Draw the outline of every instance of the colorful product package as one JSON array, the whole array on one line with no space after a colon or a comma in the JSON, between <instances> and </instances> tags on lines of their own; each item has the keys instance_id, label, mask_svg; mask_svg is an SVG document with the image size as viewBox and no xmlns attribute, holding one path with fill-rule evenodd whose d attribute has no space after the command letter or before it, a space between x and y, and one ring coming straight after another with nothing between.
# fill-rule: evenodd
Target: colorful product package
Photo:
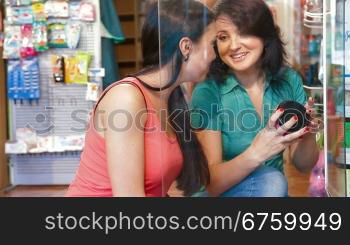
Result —
<instances>
[{"instance_id":1,"label":"colorful product package","mask_svg":"<svg viewBox=\"0 0 350 245\"><path fill-rule=\"evenodd\" d=\"M69 9L70 19L73 20L80 20L80 4L82 4L78 1L70 1L69 4Z\"/></svg>"},{"instance_id":2,"label":"colorful product package","mask_svg":"<svg viewBox=\"0 0 350 245\"><path fill-rule=\"evenodd\" d=\"M29 5L33 2L30 0L6 0L5 3L6 5L15 6L20 6Z\"/></svg>"},{"instance_id":3,"label":"colorful product package","mask_svg":"<svg viewBox=\"0 0 350 245\"><path fill-rule=\"evenodd\" d=\"M38 52L42 52L48 50L48 33L47 26L46 22L36 22L33 24L34 46L36 51Z\"/></svg>"},{"instance_id":4,"label":"colorful product package","mask_svg":"<svg viewBox=\"0 0 350 245\"><path fill-rule=\"evenodd\" d=\"M15 100L20 99L20 95L22 91L21 89L23 86L23 78L22 73L21 64L20 60L9 60L7 63L7 94L9 99Z\"/></svg>"},{"instance_id":5,"label":"colorful product package","mask_svg":"<svg viewBox=\"0 0 350 245\"><path fill-rule=\"evenodd\" d=\"M26 24L21 26L21 38L22 42L20 50L20 54L22 58L37 56L37 55L36 51L34 47L33 32L33 26L30 24Z\"/></svg>"},{"instance_id":6,"label":"colorful product package","mask_svg":"<svg viewBox=\"0 0 350 245\"><path fill-rule=\"evenodd\" d=\"M33 11L32 6L28 5L30 6L13 7L9 6L6 7L6 12L7 20L9 23L10 24L18 25L25 24L32 24L33 22L34 17L33 16Z\"/></svg>"},{"instance_id":7,"label":"colorful product package","mask_svg":"<svg viewBox=\"0 0 350 245\"><path fill-rule=\"evenodd\" d=\"M67 44L68 48L75 49L77 48L80 38L81 30L81 25L79 22L75 22L71 21L66 25L66 30Z\"/></svg>"},{"instance_id":8,"label":"colorful product package","mask_svg":"<svg viewBox=\"0 0 350 245\"><path fill-rule=\"evenodd\" d=\"M39 3L35 3L32 5L34 20L39 22L42 21L46 21L47 17L46 18L45 7L44 3L43 3L37 2Z\"/></svg>"},{"instance_id":9,"label":"colorful product package","mask_svg":"<svg viewBox=\"0 0 350 245\"><path fill-rule=\"evenodd\" d=\"M50 18L50 17L57 18L69 18L69 7L68 2L64 1L54 1L50 0L46 2L45 3L45 12L47 17Z\"/></svg>"},{"instance_id":10,"label":"colorful product package","mask_svg":"<svg viewBox=\"0 0 350 245\"><path fill-rule=\"evenodd\" d=\"M40 97L40 74L39 61L37 57L34 57L30 59L26 59L22 60L22 64L21 64L23 75L23 81L24 89L22 97L23 99L32 100L38 100Z\"/></svg>"},{"instance_id":11,"label":"colorful product package","mask_svg":"<svg viewBox=\"0 0 350 245\"><path fill-rule=\"evenodd\" d=\"M51 58L52 69L54 82L57 83L65 83L64 65L64 57L62 56L56 55L52 55Z\"/></svg>"},{"instance_id":12,"label":"colorful product package","mask_svg":"<svg viewBox=\"0 0 350 245\"><path fill-rule=\"evenodd\" d=\"M77 60L75 56L66 56L65 59L64 63L65 65L65 83L70 84L74 83L75 80L78 73L78 71Z\"/></svg>"},{"instance_id":13,"label":"colorful product package","mask_svg":"<svg viewBox=\"0 0 350 245\"><path fill-rule=\"evenodd\" d=\"M100 93L100 87L98 83L93 82L89 82L88 81L87 86L86 100L91 101L98 101L98 100Z\"/></svg>"},{"instance_id":14,"label":"colorful product package","mask_svg":"<svg viewBox=\"0 0 350 245\"><path fill-rule=\"evenodd\" d=\"M62 22L54 22L48 25L48 46L54 48L67 48L67 41L66 28L66 24Z\"/></svg>"},{"instance_id":15,"label":"colorful product package","mask_svg":"<svg viewBox=\"0 0 350 245\"><path fill-rule=\"evenodd\" d=\"M93 3L86 1L82 1L80 5L80 15L79 19L83 21L92 22L94 22L96 18L96 16L95 7Z\"/></svg>"},{"instance_id":16,"label":"colorful product package","mask_svg":"<svg viewBox=\"0 0 350 245\"><path fill-rule=\"evenodd\" d=\"M91 59L91 55L89 53L80 51L76 54L78 73L76 76L74 83L83 84L87 84L88 82L88 70Z\"/></svg>"},{"instance_id":17,"label":"colorful product package","mask_svg":"<svg viewBox=\"0 0 350 245\"><path fill-rule=\"evenodd\" d=\"M36 100L40 98L40 72L38 58L34 57L30 59L18 60L9 60L7 67L7 71L8 77L7 75L8 98L15 100L21 99L20 100L26 99L24 100Z\"/></svg>"},{"instance_id":18,"label":"colorful product package","mask_svg":"<svg viewBox=\"0 0 350 245\"><path fill-rule=\"evenodd\" d=\"M21 27L19 26L15 26L9 25L5 22L5 30L4 43L3 58L8 59L18 59L20 58L21 38Z\"/></svg>"}]
</instances>

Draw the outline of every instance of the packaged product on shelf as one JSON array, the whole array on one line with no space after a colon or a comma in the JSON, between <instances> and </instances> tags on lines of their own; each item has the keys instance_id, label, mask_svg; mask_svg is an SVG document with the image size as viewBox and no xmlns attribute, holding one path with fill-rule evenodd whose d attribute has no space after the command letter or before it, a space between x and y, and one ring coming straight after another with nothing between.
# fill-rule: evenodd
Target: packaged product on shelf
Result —
<instances>
[{"instance_id":1,"label":"packaged product on shelf","mask_svg":"<svg viewBox=\"0 0 350 245\"><path fill-rule=\"evenodd\" d=\"M80 15L79 19L83 21L92 22L94 22L96 18L96 16L95 7L93 3L86 1L82 1L80 5Z\"/></svg>"},{"instance_id":2,"label":"packaged product on shelf","mask_svg":"<svg viewBox=\"0 0 350 245\"><path fill-rule=\"evenodd\" d=\"M62 56L56 55L52 55L51 58L52 69L54 82L57 83L65 83L64 66L64 57Z\"/></svg>"},{"instance_id":3,"label":"packaged product on shelf","mask_svg":"<svg viewBox=\"0 0 350 245\"><path fill-rule=\"evenodd\" d=\"M26 24L21 26L21 36L22 42L20 50L20 54L22 58L30 57L35 56L37 55L36 51L34 47L33 32L33 26L30 24Z\"/></svg>"},{"instance_id":4,"label":"packaged product on shelf","mask_svg":"<svg viewBox=\"0 0 350 245\"><path fill-rule=\"evenodd\" d=\"M69 18L69 6L67 1L56 1L48 0L50 1L45 2L45 12L47 17L50 18L50 17L57 18Z\"/></svg>"},{"instance_id":5,"label":"packaged product on shelf","mask_svg":"<svg viewBox=\"0 0 350 245\"><path fill-rule=\"evenodd\" d=\"M34 44L35 50L38 52L42 52L48 50L48 36L47 38L48 33L47 26L46 22L35 22L33 25Z\"/></svg>"},{"instance_id":6,"label":"packaged product on shelf","mask_svg":"<svg viewBox=\"0 0 350 245\"><path fill-rule=\"evenodd\" d=\"M43 3L47 0L31 0L32 4L39 3Z\"/></svg>"},{"instance_id":7,"label":"packaged product on shelf","mask_svg":"<svg viewBox=\"0 0 350 245\"><path fill-rule=\"evenodd\" d=\"M87 87L86 100L91 101L97 101L99 97L100 87L98 83L92 82L88 82L87 85Z\"/></svg>"},{"instance_id":8,"label":"packaged product on shelf","mask_svg":"<svg viewBox=\"0 0 350 245\"><path fill-rule=\"evenodd\" d=\"M73 135L69 136L55 136L54 141L54 147L55 151L59 152L76 151L80 151L83 149L84 145L84 136L82 135Z\"/></svg>"},{"instance_id":9,"label":"packaged product on shelf","mask_svg":"<svg viewBox=\"0 0 350 245\"><path fill-rule=\"evenodd\" d=\"M54 48L67 48L67 44L66 25L64 22L51 22L48 26L48 46Z\"/></svg>"},{"instance_id":10,"label":"packaged product on shelf","mask_svg":"<svg viewBox=\"0 0 350 245\"><path fill-rule=\"evenodd\" d=\"M7 6L6 9L6 18L10 25L11 24L32 24L33 22L33 11L32 6L23 6L17 7Z\"/></svg>"},{"instance_id":11,"label":"packaged product on shelf","mask_svg":"<svg viewBox=\"0 0 350 245\"><path fill-rule=\"evenodd\" d=\"M36 147L37 145L37 136L36 131L30 128L19 128L17 129L16 130L16 140L19 141L25 142L26 145L28 150Z\"/></svg>"},{"instance_id":12,"label":"packaged product on shelf","mask_svg":"<svg viewBox=\"0 0 350 245\"><path fill-rule=\"evenodd\" d=\"M15 100L36 100L40 98L40 84L39 65L37 56L30 59L18 60L9 60L7 67L8 98Z\"/></svg>"},{"instance_id":13,"label":"packaged product on shelf","mask_svg":"<svg viewBox=\"0 0 350 245\"><path fill-rule=\"evenodd\" d=\"M13 6L17 6L30 5L32 2L32 0L5 0L5 4L8 5Z\"/></svg>"},{"instance_id":14,"label":"packaged product on shelf","mask_svg":"<svg viewBox=\"0 0 350 245\"><path fill-rule=\"evenodd\" d=\"M26 154L28 151L26 143L22 141L7 141L5 144L5 153L8 154Z\"/></svg>"},{"instance_id":15,"label":"packaged product on shelf","mask_svg":"<svg viewBox=\"0 0 350 245\"><path fill-rule=\"evenodd\" d=\"M14 100L20 99L22 91L23 79L22 73L21 64L20 60L9 60L7 63L7 90L8 98Z\"/></svg>"},{"instance_id":16,"label":"packaged product on shelf","mask_svg":"<svg viewBox=\"0 0 350 245\"><path fill-rule=\"evenodd\" d=\"M77 60L75 56L66 56L64 61L65 69L65 83L70 84L74 83L75 80L78 73L78 71Z\"/></svg>"},{"instance_id":17,"label":"packaged product on shelf","mask_svg":"<svg viewBox=\"0 0 350 245\"><path fill-rule=\"evenodd\" d=\"M36 21L46 21L47 17L46 18L45 7L44 3L40 2L36 3L35 2L32 6L34 19Z\"/></svg>"},{"instance_id":18,"label":"packaged product on shelf","mask_svg":"<svg viewBox=\"0 0 350 245\"><path fill-rule=\"evenodd\" d=\"M68 48L75 49L77 48L80 38L81 30L81 25L79 22L75 22L71 21L66 25L67 43Z\"/></svg>"},{"instance_id":19,"label":"packaged product on shelf","mask_svg":"<svg viewBox=\"0 0 350 245\"><path fill-rule=\"evenodd\" d=\"M88 70L91 59L91 55L90 54L86 52L78 51L76 55L78 71L78 74L76 75L74 83L83 84L87 84L88 82Z\"/></svg>"},{"instance_id":20,"label":"packaged product on shelf","mask_svg":"<svg viewBox=\"0 0 350 245\"><path fill-rule=\"evenodd\" d=\"M81 2L79 1L70 1L69 4L69 9L70 19L73 20L80 20L80 6Z\"/></svg>"},{"instance_id":21,"label":"packaged product on shelf","mask_svg":"<svg viewBox=\"0 0 350 245\"><path fill-rule=\"evenodd\" d=\"M37 57L34 57L30 59L26 59L22 60L22 65L21 63L23 74L23 83L24 81L23 94L22 99L32 100L41 98L40 97L40 75L39 62Z\"/></svg>"},{"instance_id":22,"label":"packaged product on shelf","mask_svg":"<svg viewBox=\"0 0 350 245\"><path fill-rule=\"evenodd\" d=\"M4 43L3 58L8 59L16 59L20 58L21 37L21 30L20 26L15 26L9 25L5 22L5 32Z\"/></svg>"}]
</instances>

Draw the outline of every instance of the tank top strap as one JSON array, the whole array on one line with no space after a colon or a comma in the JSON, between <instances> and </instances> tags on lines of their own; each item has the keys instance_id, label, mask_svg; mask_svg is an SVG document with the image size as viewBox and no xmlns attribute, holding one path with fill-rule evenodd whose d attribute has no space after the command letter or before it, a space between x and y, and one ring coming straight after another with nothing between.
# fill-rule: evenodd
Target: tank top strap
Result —
<instances>
[{"instance_id":1,"label":"tank top strap","mask_svg":"<svg viewBox=\"0 0 350 245\"><path fill-rule=\"evenodd\" d=\"M119 81L115 82L107 87L102 93L99 99L95 105L93 109L93 115L99 104L104 97L112 88L121 84L129 84L134 86L139 89L144 98L146 106L146 109L149 110L153 108L153 105L149 97L148 97L146 89L140 81L135 77L127 77Z\"/></svg>"}]
</instances>

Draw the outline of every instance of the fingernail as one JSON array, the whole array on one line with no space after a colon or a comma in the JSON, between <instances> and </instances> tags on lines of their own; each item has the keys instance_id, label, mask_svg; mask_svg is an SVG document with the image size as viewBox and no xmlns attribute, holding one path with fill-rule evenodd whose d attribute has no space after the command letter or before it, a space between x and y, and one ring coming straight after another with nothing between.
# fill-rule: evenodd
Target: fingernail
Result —
<instances>
[{"instance_id":1,"label":"fingernail","mask_svg":"<svg viewBox=\"0 0 350 245\"><path fill-rule=\"evenodd\" d=\"M306 132L310 132L310 130L311 129L307 128L303 131Z\"/></svg>"},{"instance_id":2,"label":"fingernail","mask_svg":"<svg viewBox=\"0 0 350 245\"><path fill-rule=\"evenodd\" d=\"M284 109L283 108L279 108L278 111L280 112L284 112Z\"/></svg>"},{"instance_id":3,"label":"fingernail","mask_svg":"<svg viewBox=\"0 0 350 245\"><path fill-rule=\"evenodd\" d=\"M294 114L293 119L296 121L298 121L298 117L295 115Z\"/></svg>"}]
</instances>

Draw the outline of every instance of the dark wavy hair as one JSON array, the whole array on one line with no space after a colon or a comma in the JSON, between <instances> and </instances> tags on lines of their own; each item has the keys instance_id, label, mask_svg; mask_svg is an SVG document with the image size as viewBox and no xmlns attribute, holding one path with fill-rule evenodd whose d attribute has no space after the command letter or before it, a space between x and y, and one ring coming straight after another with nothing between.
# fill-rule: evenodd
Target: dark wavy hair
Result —
<instances>
[{"instance_id":1,"label":"dark wavy hair","mask_svg":"<svg viewBox=\"0 0 350 245\"><path fill-rule=\"evenodd\" d=\"M242 35L250 35L258 37L262 39L264 44L264 50L261 59L261 68L266 72L274 76L279 75L283 72L286 64L286 53L283 40L282 40L279 27L274 22L273 16L271 11L267 5L263 0L222 0L216 5L215 10L216 19L217 17L224 15L228 16ZM217 57L214 61L211 66L209 75L219 82L223 81L229 71L229 67L221 60L218 52L217 43L214 47Z\"/></svg>"},{"instance_id":2,"label":"dark wavy hair","mask_svg":"<svg viewBox=\"0 0 350 245\"><path fill-rule=\"evenodd\" d=\"M159 88L153 87L143 82L146 88L156 91L161 91L170 87L177 81L184 58L179 48L179 43L182 38L187 37L191 39L194 43L198 42L206 30L207 26L215 20L214 14L203 4L194 0L164 0L159 3L160 8L156 2L150 5L142 31L141 41L142 45L143 63L143 69L132 76L136 76L159 70L160 65L172 64L172 74L170 79L164 87ZM208 163L201 146L194 132L191 128L190 119L190 115L183 91L179 85L172 93L169 98L168 105L169 114L174 116L170 117L170 122L176 133L182 152L184 160L183 168L177 180L178 187L187 196L199 191L202 186L209 184L210 178ZM176 111L181 113L172 113Z\"/></svg>"}]
</instances>

